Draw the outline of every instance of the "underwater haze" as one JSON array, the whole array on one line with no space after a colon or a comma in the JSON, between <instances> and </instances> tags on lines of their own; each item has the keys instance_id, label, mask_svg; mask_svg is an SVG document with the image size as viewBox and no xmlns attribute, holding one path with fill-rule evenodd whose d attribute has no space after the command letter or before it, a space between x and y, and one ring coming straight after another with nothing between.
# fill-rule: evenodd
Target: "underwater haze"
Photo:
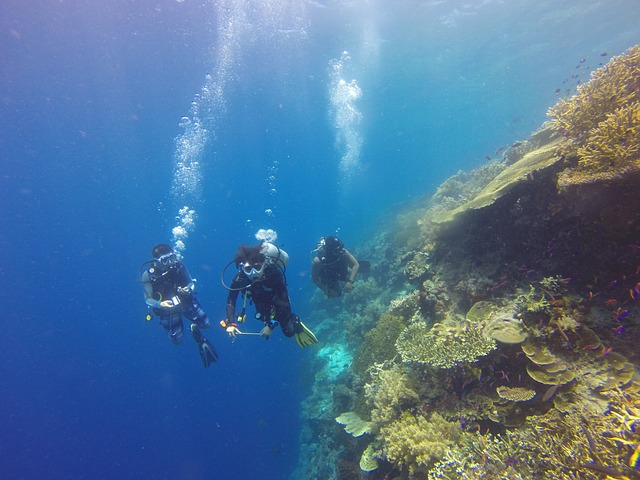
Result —
<instances>
[{"instance_id":1,"label":"underwater haze","mask_svg":"<svg viewBox=\"0 0 640 480\"><path fill-rule=\"evenodd\" d=\"M548 108L589 79L589 73L640 41L640 4L635 0L475 0L459 1L199 0L4 0L0 6L0 241L0 268L3 342L0 357L0 476L5 479L126 479L289 479L300 461L302 400L308 395L315 373L304 368L314 346L303 350L277 330L269 342L248 335L232 342L216 324L225 316L226 291L220 283L221 272L241 243L255 244L258 229L274 229L290 258L287 275L293 310L305 320L311 309L310 253L322 235L336 235L355 248L383 226L390 212L431 192L448 177L498 157L504 148L526 137L545 121ZM204 370L191 337L173 347L156 320L148 322L138 271L158 242L174 244L198 282L198 296L213 325L206 333L220 355L219 362ZM245 329L259 331L260 324L250 319Z\"/></svg>"}]
</instances>

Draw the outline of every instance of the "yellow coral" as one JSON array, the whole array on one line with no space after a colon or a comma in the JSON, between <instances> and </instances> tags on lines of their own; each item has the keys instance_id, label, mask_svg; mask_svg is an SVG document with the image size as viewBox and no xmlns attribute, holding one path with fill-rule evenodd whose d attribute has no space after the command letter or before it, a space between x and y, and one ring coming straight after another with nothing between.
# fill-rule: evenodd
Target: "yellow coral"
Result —
<instances>
[{"instance_id":1,"label":"yellow coral","mask_svg":"<svg viewBox=\"0 0 640 480\"><path fill-rule=\"evenodd\" d=\"M358 437L370 432L373 426L371 422L364 421L354 412L346 412L335 418L336 422L345 426L345 431L355 437Z\"/></svg>"},{"instance_id":2,"label":"yellow coral","mask_svg":"<svg viewBox=\"0 0 640 480\"><path fill-rule=\"evenodd\" d=\"M411 380L409 376L401 372L399 368L394 367L389 370L381 370L373 383L365 385L365 394L369 403L372 405L371 418L373 424L378 426L389 422L396 418L403 407L416 403L419 399L418 393L412 388Z\"/></svg>"},{"instance_id":3,"label":"yellow coral","mask_svg":"<svg viewBox=\"0 0 640 480\"><path fill-rule=\"evenodd\" d=\"M516 402L520 402L529 400L533 398L537 393L533 390L521 387L511 387L501 386L497 387L496 391L499 396L504 399Z\"/></svg>"},{"instance_id":4,"label":"yellow coral","mask_svg":"<svg viewBox=\"0 0 640 480\"><path fill-rule=\"evenodd\" d=\"M636 45L620 55L612 58L606 65L592 73L590 82L579 86L577 94L569 99L559 101L556 105L549 110L548 115L553 118L552 122L554 126L569 138L578 139L583 138L610 114L619 108L640 101L640 90L637 83L640 78L640 45Z\"/></svg>"},{"instance_id":5,"label":"yellow coral","mask_svg":"<svg viewBox=\"0 0 640 480\"><path fill-rule=\"evenodd\" d=\"M360 460L359 465L362 471L369 472L376 470L379 466L377 458L378 452L374 449L373 444L369 444L363 453Z\"/></svg>"},{"instance_id":6,"label":"yellow coral","mask_svg":"<svg viewBox=\"0 0 640 480\"><path fill-rule=\"evenodd\" d=\"M577 168L564 170L558 179L558 185L563 188L569 185L589 183L596 181L605 181L621 177L634 171L640 171L640 102L620 108L610 115L593 130L589 134L586 145L579 147L577 151L579 160Z\"/></svg>"},{"instance_id":7,"label":"yellow coral","mask_svg":"<svg viewBox=\"0 0 640 480\"><path fill-rule=\"evenodd\" d=\"M494 340L483 335L481 328L466 321L459 323L443 323L435 324L431 330L427 330L425 322L415 322L403 331L396 342L396 347L404 362L426 363L436 367L445 368L450 368L459 363L472 363L496 348L496 344Z\"/></svg>"},{"instance_id":8,"label":"yellow coral","mask_svg":"<svg viewBox=\"0 0 640 480\"><path fill-rule=\"evenodd\" d=\"M579 87L578 92L574 97L558 102L547 114L553 118L552 123L556 129L573 141L578 163L576 167L570 167L558 176L558 186L564 188L570 186L611 180L640 170L640 45L636 45L621 55L613 58L608 64L592 73L592 79L587 83Z\"/></svg>"},{"instance_id":9,"label":"yellow coral","mask_svg":"<svg viewBox=\"0 0 640 480\"><path fill-rule=\"evenodd\" d=\"M436 412L428 419L421 415L414 415L405 411L398 420L381 429L380 434L383 446L382 452L385 459L403 469L407 470L412 474L419 472L424 472L445 455L447 451L455 445L460 438L461 430L457 422L449 422Z\"/></svg>"}]
</instances>

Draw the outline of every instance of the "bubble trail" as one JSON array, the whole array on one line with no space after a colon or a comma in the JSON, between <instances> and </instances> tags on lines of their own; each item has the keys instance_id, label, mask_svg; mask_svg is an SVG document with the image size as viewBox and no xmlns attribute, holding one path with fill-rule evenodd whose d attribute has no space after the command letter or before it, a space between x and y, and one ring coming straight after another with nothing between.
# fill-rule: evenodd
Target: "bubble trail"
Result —
<instances>
[{"instance_id":1,"label":"bubble trail","mask_svg":"<svg viewBox=\"0 0 640 480\"><path fill-rule=\"evenodd\" d=\"M230 83L237 83L244 61L243 55L251 50L252 45L278 45L278 51L288 51L282 45L290 45L306 38L306 2L299 0L267 0L260 2L249 0L217 0L209 2L217 27L217 42L212 49L211 74L207 75L200 92L194 96L189 115L182 118L180 125L183 131L175 140L174 164L171 191L171 197L178 211L172 231L172 240L176 253L180 254L186 249L186 240L195 227L198 208L202 202L203 184L203 164L206 160L205 153L208 145L214 141L219 123L225 118L227 111L226 93ZM277 163L274 163L269 179L270 193L275 196ZM270 216L274 215L275 207L264 211Z\"/></svg>"},{"instance_id":2,"label":"bubble trail","mask_svg":"<svg viewBox=\"0 0 640 480\"><path fill-rule=\"evenodd\" d=\"M356 103L362 96L362 92L355 79L345 80L345 73L351 63L351 58L348 52L344 51L339 59L330 61L330 112L332 123L336 130L336 148L340 151L341 158L339 166L343 187L347 186L360 167L360 155L363 142L360 127L362 116L361 112L357 109Z\"/></svg>"}]
</instances>

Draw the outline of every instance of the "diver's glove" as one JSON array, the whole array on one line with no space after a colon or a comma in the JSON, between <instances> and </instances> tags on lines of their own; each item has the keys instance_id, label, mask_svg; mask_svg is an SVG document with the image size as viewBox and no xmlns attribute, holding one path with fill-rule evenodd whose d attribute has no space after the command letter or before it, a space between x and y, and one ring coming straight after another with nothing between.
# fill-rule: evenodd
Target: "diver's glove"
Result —
<instances>
[{"instance_id":1,"label":"diver's glove","mask_svg":"<svg viewBox=\"0 0 640 480\"><path fill-rule=\"evenodd\" d=\"M354 286L352 281L347 281L344 285L343 289L345 292L349 292L353 291Z\"/></svg>"},{"instance_id":2,"label":"diver's glove","mask_svg":"<svg viewBox=\"0 0 640 480\"><path fill-rule=\"evenodd\" d=\"M224 320L223 319L220 323L221 327L225 329L228 335L234 340L236 339L236 335L241 333L236 324L232 322L228 322Z\"/></svg>"},{"instance_id":3,"label":"diver's glove","mask_svg":"<svg viewBox=\"0 0 640 480\"><path fill-rule=\"evenodd\" d=\"M267 322L261 331L260 334L265 340L269 340L270 337L278 323L273 321L269 321L271 322Z\"/></svg>"}]
</instances>

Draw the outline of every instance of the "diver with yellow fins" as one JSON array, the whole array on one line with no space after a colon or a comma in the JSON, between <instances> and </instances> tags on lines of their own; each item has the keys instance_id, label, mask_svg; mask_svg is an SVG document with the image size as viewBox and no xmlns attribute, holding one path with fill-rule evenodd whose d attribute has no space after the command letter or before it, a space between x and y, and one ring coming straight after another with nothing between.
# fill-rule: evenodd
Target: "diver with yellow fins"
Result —
<instances>
[{"instance_id":1,"label":"diver with yellow fins","mask_svg":"<svg viewBox=\"0 0 640 480\"><path fill-rule=\"evenodd\" d=\"M255 318L265 323L259 335L268 340L275 328L279 325L284 335L288 337L294 337L301 349L319 342L313 332L303 324L299 317L292 312L286 281L285 273L288 260L288 254L271 242L263 241L257 246L242 245L238 248L235 258L225 266L221 274L223 286L229 290L226 305L226 319L220 323L230 336L235 339L236 335L243 334L238 328L238 324L244 322L246 315L246 307L247 297L256 308ZM238 270L229 287L224 282L224 272L233 262ZM240 293L244 296L243 308L236 321L236 307L237 299Z\"/></svg>"}]
</instances>

